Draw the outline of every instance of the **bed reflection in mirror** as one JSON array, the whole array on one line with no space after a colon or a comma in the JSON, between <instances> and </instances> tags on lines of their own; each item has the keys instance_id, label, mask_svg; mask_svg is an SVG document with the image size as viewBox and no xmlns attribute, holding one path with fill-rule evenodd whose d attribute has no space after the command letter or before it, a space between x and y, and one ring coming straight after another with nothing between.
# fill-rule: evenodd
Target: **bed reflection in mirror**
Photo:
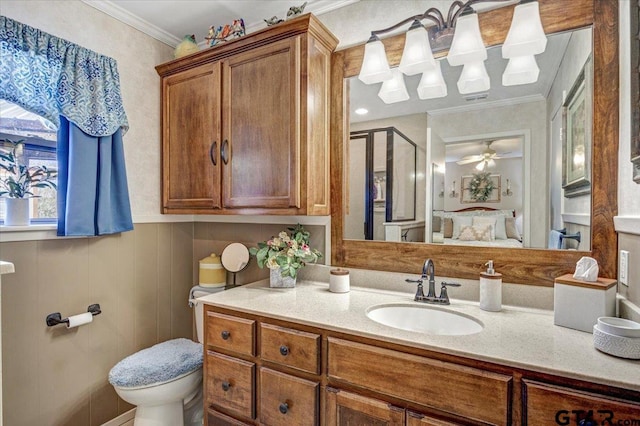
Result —
<instances>
[{"instance_id":1,"label":"bed reflection in mirror","mask_svg":"<svg viewBox=\"0 0 640 426\"><path fill-rule=\"evenodd\" d=\"M404 77L411 100L387 105L376 96L380 85L365 85L355 77L349 79L351 140L345 152L346 180L345 239L366 239L513 248L553 248L591 250L591 195L588 189L577 195L563 189L563 157L567 148L563 143L566 97L585 67L591 67L592 29L584 29L549 36L546 52L535 57L541 72L535 84L503 87L501 79L507 60L502 58L500 46L489 48L486 64L491 80L491 90L462 96L455 87L461 71L460 67L450 67L445 60L440 60L445 81L448 87L448 97L420 101L415 94L421 75ZM364 130L393 128L416 146L415 188L407 184L408 191L415 191L415 217L389 216L391 206L374 197L383 197L376 185L380 184L384 194L389 167L384 156L385 142L373 143L373 152L381 154L367 170L367 148L362 142ZM555 236L561 229L568 235L581 234L581 240L564 238L559 248ZM590 140L587 140L585 161L590 162ZM393 192L393 199L410 199L410 194L403 196ZM364 115L355 114L359 107L370 111ZM592 108L590 104L586 106L590 118Z\"/></svg>"}]
</instances>

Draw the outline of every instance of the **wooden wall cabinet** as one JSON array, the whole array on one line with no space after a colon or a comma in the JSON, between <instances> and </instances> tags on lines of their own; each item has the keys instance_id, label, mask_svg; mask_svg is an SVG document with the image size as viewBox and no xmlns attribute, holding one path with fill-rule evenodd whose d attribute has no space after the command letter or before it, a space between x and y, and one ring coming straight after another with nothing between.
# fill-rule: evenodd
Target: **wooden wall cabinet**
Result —
<instances>
[{"instance_id":1,"label":"wooden wall cabinet","mask_svg":"<svg viewBox=\"0 0 640 426\"><path fill-rule=\"evenodd\" d=\"M601 423L607 419L640 421L640 392L604 386L456 356L448 355L276 319L206 306L205 311L205 345L204 378L206 425L326 425L421 426L577 424L586 418Z\"/></svg>"},{"instance_id":2,"label":"wooden wall cabinet","mask_svg":"<svg viewBox=\"0 0 640 426\"><path fill-rule=\"evenodd\" d=\"M303 16L226 43L155 67L161 77L162 95L162 193L163 213L190 214L268 214L329 215L329 86L331 53L337 45L337 40L312 14Z\"/></svg>"}]
</instances>

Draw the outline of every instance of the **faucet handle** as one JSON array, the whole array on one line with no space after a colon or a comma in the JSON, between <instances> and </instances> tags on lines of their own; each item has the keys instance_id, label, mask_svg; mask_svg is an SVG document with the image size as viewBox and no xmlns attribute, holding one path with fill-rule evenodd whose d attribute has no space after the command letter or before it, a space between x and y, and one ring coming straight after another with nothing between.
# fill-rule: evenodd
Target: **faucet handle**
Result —
<instances>
[{"instance_id":1,"label":"faucet handle","mask_svg":"<svg viewBox=\"0 0 640 426\"><path fill-rule=\"evenodd\" d=\"M462 285L458 283L448 283L443 281L442 283L441 281L441 290L439 298L441 304L449 305L450 303L448 295L447 288L448 286L455 287L459 287Z\"/></svg>"},{"instance_id":2,"label":"faucet handle","mask_svg":"<svg viewBox=\"0 0 640 426\"><path fill-rule=\"evenodd\" d=\"M421 300L424 298L423 285L423 280L421 279L415 280L409 279L405 279L405 282L412 283L417 283L417 287L416 294L414 298L415 301Z\"/></svg>"}]
</instances>

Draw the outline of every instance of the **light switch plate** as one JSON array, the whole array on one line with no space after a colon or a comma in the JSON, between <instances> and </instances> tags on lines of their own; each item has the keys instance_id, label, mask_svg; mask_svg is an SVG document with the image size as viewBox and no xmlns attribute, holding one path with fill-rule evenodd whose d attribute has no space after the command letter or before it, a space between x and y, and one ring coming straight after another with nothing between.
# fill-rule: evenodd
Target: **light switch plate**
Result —
<instances>
[{"instance_id":1,"label":"light switch plate","mask_svg":"<svg viewBox=\"0 0 640 426\"><path fill-rule=\"evenodd\" d=\"M619 274L619 278L621 283L628 286L628 273L629 251L625 250L620 250Z\"/></svg>"}]
</instances>

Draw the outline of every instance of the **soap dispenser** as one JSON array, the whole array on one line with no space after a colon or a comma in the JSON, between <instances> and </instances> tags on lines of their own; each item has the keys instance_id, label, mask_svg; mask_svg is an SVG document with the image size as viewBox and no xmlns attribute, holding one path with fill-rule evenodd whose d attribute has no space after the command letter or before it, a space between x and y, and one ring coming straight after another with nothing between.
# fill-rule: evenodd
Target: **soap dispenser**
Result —
<instances>
[{"instance_id":1,"label":"soap dispenser","mask_svg":"<svg viewBox=\"0 0 640 426\"><path fill-rule=\"evenodd\" d=\"M492 259L485 264L487 268L486 272L482 272L480 276L480 308L483 310L496 312L501 310L502 296L502 274L495 272Z\"/></svg>"}]
</instances>

